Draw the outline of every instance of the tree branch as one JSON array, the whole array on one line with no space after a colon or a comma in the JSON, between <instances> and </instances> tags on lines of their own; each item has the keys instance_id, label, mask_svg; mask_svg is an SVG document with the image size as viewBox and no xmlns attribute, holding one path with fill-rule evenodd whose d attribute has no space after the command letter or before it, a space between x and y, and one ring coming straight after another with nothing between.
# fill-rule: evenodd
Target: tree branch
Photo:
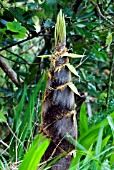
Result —
<instances>
[{"instance_id":1,"label":"tree branch","mask_svg":"<svg viewBox=\"0 0 114 170\"><path fill-rule=\"evenodd\" d=\"M39 36L46 36L44 34L41 34L43 31L51 27L48 27L41 30L41 31L37 33L38 32L36 32L30 36L25 39L15 43L2 48L1 50L0 48L0 52L9 48L13 46L18 45L22 43L32 39ZM46 37L47 35L49 36L51 35L49 35L47 33Z\"/></svg>"},{"instance_id":2,"label":"tree branch","mask_svg":"<svg viewBox=\"0 0 114 170\"><path fill-rule=\"evenodd\" d=\"M89 1L95 8L99 17L108 22L109 24L114 25L114 23L110 21L102 14L98 5L99 4L96 4L93 0L89 0Z\"/></svg>"},{"instance_id":3,"label":"tree branch","mask_svg":"<svg viewBox=\"0 0 114 170\"><path fill-rule=\"evenodd\" d=\"M21 86L18 80L16 72L14 71L4 59L0 54L0 66L2 69L6 74L18 88L19 87ZM21 82L22 82L21 78L20 81Z\"/></svg>"},{"instance_id":4,"label":"tree branch","mask_svg":"<svg viewBox=\"0 0 114 170\"><path fill-rule=\"evenodd\" d=\"M8 59L10 58L3 56L1 53L0 56L1 57L16 63L21 64L34 65L41 65L39 64L43 63L43 61L39 63L34 63L36 62L30 63L26 61L27 62L19 62L12 59ZM13 55L15 55L14 53ZM16 54L16 56L17 56L17 55Z\"/></svg>"},{"instance_id":5,"label":"tree branch","mask_svg":"<svg viewBox=\"0 0 114 170\"><path fill-rule=\"evenodd\" d=\"M13 51L7 50L5 50L13 55L17 56L19 58L25 62L23 63L29 64L25 59L20 56L21 54L20 55L12 52Z\"/></svg>"}]
</instances>

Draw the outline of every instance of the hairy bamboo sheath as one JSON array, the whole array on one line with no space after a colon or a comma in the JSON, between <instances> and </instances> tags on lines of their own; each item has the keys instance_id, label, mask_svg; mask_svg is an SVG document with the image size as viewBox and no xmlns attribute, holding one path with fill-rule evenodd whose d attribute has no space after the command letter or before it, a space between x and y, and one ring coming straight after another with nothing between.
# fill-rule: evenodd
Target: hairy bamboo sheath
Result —
<instances>
[{"instance_id":1,"label":"hairy bamboo sheath","mask_svg":"<svg viewBox=\"0 0 114 170\"><path fill-rule=\"evenodd\" d=\"M72 86L72 80L70 68L72 69L73 65L72 68L69 63L69 58L67 55L68 53L66 47L66 32L64 16L62 15L62 11L60 11L57 18L57 22L55 28L55 50L51 57L50 58L50 68L48 72L48 80L44 97L42 112L42 131L51 139L51 143L44 156L43 160L49 159L48 158L53 155L53 157L57 156L62 153L67 153L71 152L71 151L76 148L66 139L67 133L71 136L76 139L77 137L77 129L76 116L75 105L74 92L79 93L75 90L77 89L72 89L76 86ZM71 161L72 155L68 156L67 154L67 157L62 158L53 165L50 169L67 170L69 166ZM72 71L76 74L77 74L75 70Z\"/></svg>"}]
</instances>

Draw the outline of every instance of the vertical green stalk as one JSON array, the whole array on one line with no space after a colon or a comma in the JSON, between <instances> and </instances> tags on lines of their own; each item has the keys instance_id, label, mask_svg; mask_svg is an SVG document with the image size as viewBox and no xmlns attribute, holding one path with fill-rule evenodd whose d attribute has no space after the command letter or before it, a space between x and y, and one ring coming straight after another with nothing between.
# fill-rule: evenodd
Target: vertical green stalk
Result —
<instances>
[{"instance_id":1,"label":"vertical green stalk","mask_svg":"<svg viewBox=\"0 0 114 170\"><path fill-rule=\"evenodd\" d=\"M61 9L57 17L57 22L55 26L55 32L54 36L55 40L55 47L59 46L57 45L65 46L66 44L66 28L64 16L62 13L62 11Z\"/></svg>"},{"instance_id":2,"label":"vertical green stalk","mask_svg":"<svg viewBox=\"0 0 114 170\"><path fill-rule=\"evenodd\" d=\"M111 90L112 80L112 74L114 62L114 54L112 49L112 60L110 66L111 64L110 68L110 72L108 85L107 94L106 102L106 106L108 109L109 99Z\"/></svg>"}]
</instances>

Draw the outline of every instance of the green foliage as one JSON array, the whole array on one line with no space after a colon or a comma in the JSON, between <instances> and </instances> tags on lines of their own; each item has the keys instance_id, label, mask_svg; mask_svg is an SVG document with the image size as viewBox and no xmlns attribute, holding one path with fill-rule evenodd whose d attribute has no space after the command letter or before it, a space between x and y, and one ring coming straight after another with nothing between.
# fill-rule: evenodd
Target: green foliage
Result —
<instances>
[{"instance_id":1,"label":"green foliage","mask_svg":"<svg viewBox=\"0 0 114 170\"><path fill-rule=\"evenodd\" d=\"M8 121L7 120L5 116L5 114L3 110L0 110L0 123Z\"/></svg>"},{"instance_id":2,"label":"green foliage","mask_svg":"<svg viewBox=\"0 0 114 170\"><path fill-rule=\"evenodd\" d=\"M79 121L80 121L79 127L79 131L80 135L81 135L87 132L88 130L88 121L87 114L86 107L85 103L83 103L80 110L80 117Z\"/></svg>"},{"instance_id":3,"label":"green foliage","mask_svg":"<svg viewBox=\"0 0 114 170\"><path fill-rule=\"evenodd\" d=\"M24 38L25 37L26 29L25 27L21 26L22 25L18 22L15 21L11 22L7 22L6 26L7 24L7 30L9 30L15 33L17 34L14 34L14 38Z\"/></svg>"},{"instance_id":4,"label":"green foliage","mask_svg":"<svg viewBox=\"0 0 114 170\"><path fill-rule=\"evenodd\" d=\"M46 78L46 76L43 76L39 81L36 86L32 91L32 93L29 98L28 102L25 109L24 108L25 98L27 88L25 84L23 94L22 96L18 106L17 110L18 111L14 110L15 115L14 116L13 130L18 139L16 142L16 145L18 145L18 149L17 147L18 153L18 159L19 159L23 156L24 150L24 143L26 139L26 138L30 137L28 138L32 137L33 131L33 124L35 117L36 114L35 109L35 103L38 94L41 89L43 80L45 77L45 81L44 86L42 89L44 92L43 88L45 88ZM15 160L16 155L15 150L14 152L15 144L15 138L14 140L12 135L12 140L10 148L10 154ZM22 113L23 109L25 110L24 112L24 116L22 116Z\"/></svg>"},{"instance_id":5,"label":"green foliage","mask_svg":"<svg viewBox=\"0 0 114 170\"><path fill-rule=\"evenodd\" d=\"M75 94L80 96L80 95L76 87L73 83L69 83L68 85L70 88Z\"/></svg>"},{"instance_id":6,"label":"green foliage","mask_svg":"<svg viewBox=\"0 0 114 170\"><path fill-rule=\"evenodd\" d=\"M112 33L111 34L110 32L106 38L106 45L110 45L112 42Z\"/></svg>"},{"instance_id":7,"label":"green foliage","mask_svg":"<svg viewBox=\"0 0 114 170\"><path fill-rule=\"evenodd\" d=\"M55 35L54 33L55 37L54 36L55 39L55 47L59 42L61 44L66 43L66 26L64 17L62 13L62 11L61 9L57 17L57 21L55 27Z\"/></svg>"},{"instance_id":8,"label":"green foliage","mask_svg":"<svg viewBox=\"0 0 114 170\"><path fill-rule=\"evenodd\" d=\"M91 128L86 131L86 133L82 133L79 138L78 141L76 141L70 137L68 136L73 144L75 145L77 149L76 151L76 155L72 161L71 165L70 166L70 170L73 170L77 168L86 170L87 169L94 169L99 170L97 169L102 169L107 162L107 167L111 167L108 169L114 168L114 165L112 161L109 160L112 160L112 154L111 154L114 150L113 142L110 139L109 141L110 137L107 138L107 134L108 135L112 136L113 132L112 126L114 126L114 124L110 123L106 120L113 119L114 119L114 112L111 113L111 114L107 116L104 120L97 124L94 124ZM82 106L83 109L84 105L84 103ZM104 146L104 141L106 142ZM110 129L109 131L106 129ZM109 146L109 147L106 146L110 145ZM96 130L96 134L95 132ZM82 112L82 109L81 110ZM86 111L85 112L86 114Z\"/></svg>"},{"instance_id":9,"label":"green foliage","mask_svg":"<svg viewBox=\"0 0 114 170\"><path fill-rule=\"evenodd\" d=\"M24 157L23 161L19 167L19 170L24 170L22 169L31 170L36 170L38 166L39 162L40 164L41 157L42 157L50 142L50 141L43 136L41 135L43 134L40 134L37 136L36 137L32 143L30 148L28 150Z\"/></svg>"},{"instance_id":10,"label":"green foliage","mask_svg":"<svg viewBox=\"0 0 114 170\"><path fill-rule=\"evenodd\" d=\"M66 63L66 65L71 72L75 75L79 77L79 76L75 68L74 69L74 65L73 67L72 65L68 63L67 65Z\"/></svg>"}]
</instances>

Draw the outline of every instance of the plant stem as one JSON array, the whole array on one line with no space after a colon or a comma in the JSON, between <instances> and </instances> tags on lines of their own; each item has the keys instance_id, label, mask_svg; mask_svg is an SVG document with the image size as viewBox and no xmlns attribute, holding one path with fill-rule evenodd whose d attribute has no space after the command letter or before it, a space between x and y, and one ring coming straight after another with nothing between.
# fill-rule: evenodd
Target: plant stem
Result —
<instances>
[{"instance_id":1,"label":"plant stem","mask_svg":"<svg viewBox=\"0 0 114 170\"><path fill-rule=\"evenodd\" d=\"M114 54L112 50L112 59L110 65L111 65L110 70L109 80L108 84L107 93L106 104L106 108L108 108L109 100L111 90L112 80L111 82L112 76L113 67L114 61Z\"/></svg>"}]
</instances>

